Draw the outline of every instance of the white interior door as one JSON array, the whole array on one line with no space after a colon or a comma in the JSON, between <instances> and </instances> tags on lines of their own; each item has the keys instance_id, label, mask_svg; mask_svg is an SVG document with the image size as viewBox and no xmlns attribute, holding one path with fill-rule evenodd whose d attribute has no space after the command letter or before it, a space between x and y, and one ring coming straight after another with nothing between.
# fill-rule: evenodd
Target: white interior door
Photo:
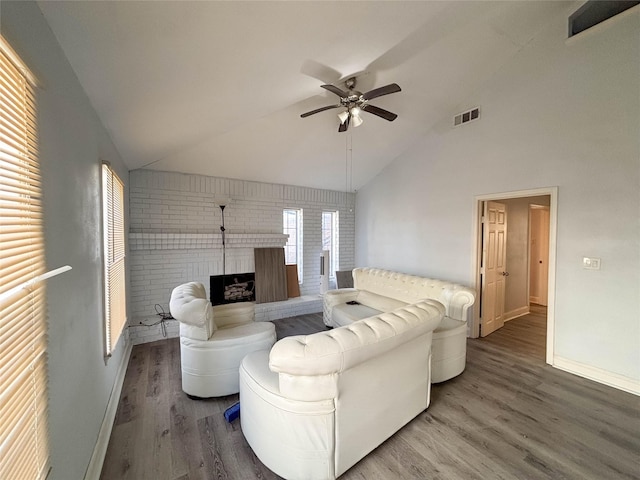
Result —
<instances>
[{"instance_id":1,"label":"white interior door","mask_svg":"<svg viewBox=\"0 0 640 480\"><path fill-rule=\"evenodd\" d=\"M534 303L546 306L548 302L548 283L549 261L549 207L536 205L530 205L530 276L529 299L530 303Z\"/></svg>"},{"instance_id":2,"label":"white interior door","mask_svg":"<svg viewBox=\"0 0 640 480\"><path fill-rule=\"evenodd\" d=\"M480 324L480 335L483 337L504 326L504 313L505 281L508 274L506 270L506 247L507 217L505 204L489 201L484 203L483 226L482 263L481 269L482 283L481 313Z\"/></svg>"}]
</instances>

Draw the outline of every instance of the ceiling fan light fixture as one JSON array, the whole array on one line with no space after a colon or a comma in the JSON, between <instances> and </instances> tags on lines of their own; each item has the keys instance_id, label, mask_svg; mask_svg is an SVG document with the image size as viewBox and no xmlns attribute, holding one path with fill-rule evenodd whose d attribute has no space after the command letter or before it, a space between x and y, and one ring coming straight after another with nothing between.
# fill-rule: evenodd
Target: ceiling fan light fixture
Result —
<instances>
[{"instance_id":1,"label":"ceiling fan light fixture","mask_svg":"<svg viewBox=\"0 0 640 480\"><path fill-rule=\"evenodd\" d=\"M353 126L356 127L360 126L363 122L362 118L361 118L357 112L352 111L351 117L351 121Z\"/></svg>"},{"instance_id":2,"label":"ceiling fan light fixture","mask_svg":"<svg viewBox=\"0 0 640 480\"><path fill-rule=\"evenodd\" d=\"M338 118L339 118L341 124L345 123L345 122L349 116L349 112L347 111L343 111L338 114Z\"/></svg>"}]
</instances>

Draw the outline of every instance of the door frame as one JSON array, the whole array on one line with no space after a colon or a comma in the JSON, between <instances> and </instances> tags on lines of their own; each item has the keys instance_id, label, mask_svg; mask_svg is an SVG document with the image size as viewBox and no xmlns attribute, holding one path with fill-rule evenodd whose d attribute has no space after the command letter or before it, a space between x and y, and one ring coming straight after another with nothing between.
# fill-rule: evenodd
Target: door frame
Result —
<instances>
[{"instance_id":1,"label":"door frame","mask_svg":"<svg viewBox=\"0 0 640 480\"><path fill-rule=\"evenodd\" d=\"M483 204L487 201L498 201L519 198L549 195L550 199L549 212L549 261L548 284L547 326L546 341L546 363L554 365L555 315L555 299L557 244L557 221L558 187L546 187L543 188L478 195L474 196L473 215L473 233L472 270L471 278L475 278L475 287L479 299L474 303L472 323L470 327L471 338L478 338L480 327L480 298L481 284L480 269L482 258L482 226Z\"/></svg>"},{"instance_id":2,"label":"door frame","mask_svg":"<svg viewBox=\"0 0 640 480\"><path fill-rule=\"evenodd\" d=\"M527 292L529 300L529 303L531 303L531 251L532 237L531 239L532 231L532 215L534 210L545 210L549 212L549 222L550 220L550 207L545 205L529 204L528 233L528 256L527 263L528 267L527 282ZM547 252L547 272L549 267L549 256ZM549 230L549 225L547 225L547 230ZM549 243L547 240L547 250ZM547 276L547 283L548 281L548 274Z\"/></svg>"}]
</instances>

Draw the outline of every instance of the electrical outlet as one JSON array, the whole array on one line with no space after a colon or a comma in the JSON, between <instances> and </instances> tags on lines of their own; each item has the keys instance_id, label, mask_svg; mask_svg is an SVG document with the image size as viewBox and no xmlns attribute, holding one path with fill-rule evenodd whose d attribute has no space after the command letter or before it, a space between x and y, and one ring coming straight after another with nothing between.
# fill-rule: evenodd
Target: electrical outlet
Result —
<instances>
[{"instance_id":1,"label":"electrical outlet","mask_svg":"<svg viewBox=\"0 0 640 480\"><path fill-rule=\"evenodd\" d=\"M600 258L590 257L583 257L583 267L584 269L595 270L600 270Z\"/></svg>"}]
</instances>

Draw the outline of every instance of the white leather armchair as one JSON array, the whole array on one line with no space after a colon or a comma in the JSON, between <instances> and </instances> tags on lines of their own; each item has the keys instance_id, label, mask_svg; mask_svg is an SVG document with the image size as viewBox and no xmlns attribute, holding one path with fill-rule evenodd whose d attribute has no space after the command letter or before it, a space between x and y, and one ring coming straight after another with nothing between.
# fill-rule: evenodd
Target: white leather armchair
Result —
<instances>
[{"instance_id":1,"label":"white leather armchair","mask_svg":"<svg viewBox=\"0 0 640 480\"><path fill-rule=\"evenodd\" d=\"M289 480L324 480L338 477L426 408L430 401L430 368L432 332L439 324L445 312L444 306L436 301L427 300L354 322L350 325L305 336L288 337L278 341L270 351L255 352L244 357L240 369L241 426L244 436L258 458L275 473Z\"/></svg>"},{"instance_id":2,"label":"white leather armchair","mask_svg":"<svg viewBox=\"0 0 640 480\"><path fill-rule=\"evenodd\" d=\"M269 350L276 341L275 326L270 322L255 322L255 305L251 302L235 303L213 307L207 298L204 286L196 281L177 286L171 293L170 307L171 315L180 322L180 338L182 381L183 391L189 395L206 398L228 395L239 392L239 365L245 355L258 350Z\"/></svg>"}]
</instances>

